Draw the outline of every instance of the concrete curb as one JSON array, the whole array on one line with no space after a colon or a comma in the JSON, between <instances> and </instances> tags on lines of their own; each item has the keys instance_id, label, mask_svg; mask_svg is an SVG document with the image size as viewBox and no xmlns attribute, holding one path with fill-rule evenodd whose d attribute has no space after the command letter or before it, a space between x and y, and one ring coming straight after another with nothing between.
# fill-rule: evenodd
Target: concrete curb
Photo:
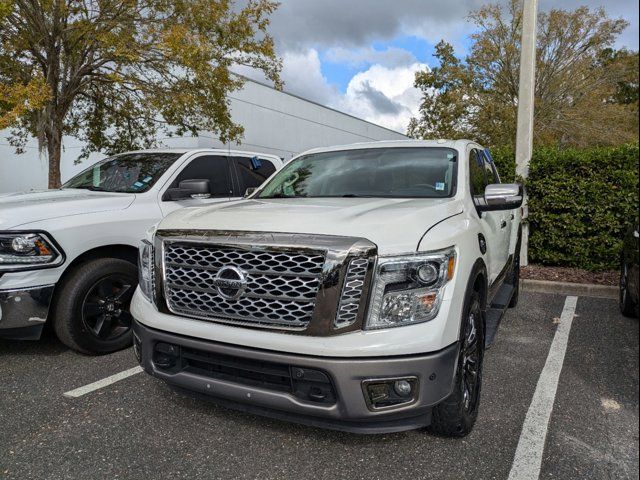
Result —
<instances>
[{"instance_id":1,"label":"concrete curb","mask_svg":"<svg viewBox=\"0 0 640 480\"><path fill-rule=\"evenodd\" d=\"M527 279L520 279L520 287L521 291L568 295L583 296L601 298L614 299L618 299L620 289L616 286L611 286L591 284L584 284Z\"/></svg>"}]
</instances>

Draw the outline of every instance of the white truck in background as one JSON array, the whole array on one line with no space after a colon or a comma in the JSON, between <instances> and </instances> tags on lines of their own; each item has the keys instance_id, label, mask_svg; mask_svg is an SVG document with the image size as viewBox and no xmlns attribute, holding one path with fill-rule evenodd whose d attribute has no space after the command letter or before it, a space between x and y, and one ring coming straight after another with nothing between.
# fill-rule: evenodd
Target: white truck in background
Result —
<instances>
[{"instance_id":1,"label":"white truck in background","mask_svg":"<svg viewBox=\"0 0 640 480\"><path fill-rule=\"evenodd\" d=\"M320 426L358 432L391 432L430 425L437 433L460 437L470 432L478 414L485 347L491 343L505 309L516 304L518 297L521 203L524 194L519 184L502 184L489 151L469 140L381 142L312 150L293 159L247 199L204 207L183 209L165 217L140 245L140 284L132 301L135 354L146 372L178 388L206 395L234 408Z\"/></svg>"},{"instance_id":2,"label":"white truck in background","mask_svg":"<svg viewBox=\"0 0 640 480\"><path fill-rule=\"evenodd\" d=\"M218 203L242 197L247 189L256 187L283 165L281 159L275 156L241 151L200 149L196 150L150 150L125 153L105 159L86 169L64 184L61 189L29 193L4 194L0 196L0 338L39 339L46 321L50 321L61 342L82 353L102 354L130 346L132 321L128 307L138 281L137 264L139 240L151 226L170 213L184 207Z\"/></svg>"}]
</instances>

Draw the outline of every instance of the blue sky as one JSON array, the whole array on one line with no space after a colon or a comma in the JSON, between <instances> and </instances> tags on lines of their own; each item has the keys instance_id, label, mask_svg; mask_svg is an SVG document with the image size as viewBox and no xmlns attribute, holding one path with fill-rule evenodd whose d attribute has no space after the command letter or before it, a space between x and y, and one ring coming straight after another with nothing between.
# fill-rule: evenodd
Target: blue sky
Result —
<instances>
[{"instance_id":1,"label":"blue sky","mask_svg":"<svg viewBox=\"0 0 640 480\"><path fill-rule=\"evenodd\" d=\"M416 115L421 96L413 86L414 73L434 65L433 53L435 44L442 39L452 44L460 57L464 56L470 44L469 35L474 32L467 19L469 13L486 4L486 0L449 0L445 2L431 0L299 0L280 0L280 6L273 16L270 30L276 42L277 50L283 61L282 77L287 91L396 130L404 132L411 117ZM552 8L574 9L584 4L592 9L603 8L609 17L625 19L630 25L618 39L615 46L638 50L638 1L628 0L539 0L540 11L547 11ZM494 0L502 4L508 0ZM252 76L252 72L243 71L247 75Z\"/></svg>"}]
</instances>

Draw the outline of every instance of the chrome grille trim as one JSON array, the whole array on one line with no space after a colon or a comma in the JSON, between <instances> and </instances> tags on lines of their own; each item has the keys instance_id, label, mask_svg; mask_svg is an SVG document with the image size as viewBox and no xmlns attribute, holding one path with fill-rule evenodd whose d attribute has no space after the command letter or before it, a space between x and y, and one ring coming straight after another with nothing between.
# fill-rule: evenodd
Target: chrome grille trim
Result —
<instances>
[{"instance_id":1,"label":"chrome grille trim","mask_svg":"<svg viewBox=\"0 0 640 480\"><path fill-rule=\"evenodd\" d=\"M232 321L244 324L264 325L282 328L305 329L312 317L325 258L321 253L313 252L255 250L223 245L190 243L168 240L164 244L164 264L165 294L169 310L174 313L215 321ZM234 300L222 297L213 283L217 271L226 266L233 266L241 269L247 273L247 284L242 297Z\"/></svg>"},{"instance_id":2,"label":"chrome grille trim","mask_svg":"<svg viewBox=\"0 0 640 480\"><path fill-rule=\"evenodd\" d=\"M369 264L369 258L356 258L350 261L345 278L337 314L334 324L336 328L343 328L356 322L364 285Z\"/></svg>"},{"instance_id":3,"label":"chrome grille trim","mask_svg":"<svg viewBox=\"0 0 640 480\"><path fill-rule=\"evenodd\" d=\"M377 252L377 247L371 241L357 237L292 233L215 230L158 229L154 237L156 282L156 307L160 313L251 328L257 328L313 336L326 336L337 335L361 329L364 324ZM255 286L266 281L259 276L280 275L276 270L262 266L263 271L244 272L244 289L238 297L228 290L229 282L219 280L223 278L236 278L230 272L235 266L224 265L214 285L204 285L202 294L211 296L226 288L224 292L227 303L238 302L248 298L255 302L268 302L283 315L288 306L277 302L288 300L296 302L296 308L306 305L311 313L310 320L297 324L298 318L285 318L286 324L278 323L275 315L268 317L252 315L250 311L230 312L233 316L223 316L219 309L228 306L223 303L214 310L205 306L199 310L186 310L178 311L170 308L167 272L165 262L166 246L177 245L230 249L245 252L278 254L282 253L324 257L324 262L320 272L300 270L295 276L306 283L306 288L315 287L312 281L317 279L318 287L312 301L308 292L296 293L286 292L284 298L279 290L283 285L260 285L265 289L259 289ZM355 258L365 258L369 260L355 323L336 329L335 322L349 265ZM188 270L195 267L187 262L175 261L176 275L169 278L187 290L197 289L199 280ZM196 269L202 274L205 281L218 274L217 263L213 266L201 265ZM250 291L245 288L250 281L255 288ZM306 315L306 308L303 314L295 310L296 315ZM205 300L210 301L210 297L204 296ZM258 303L260 309L265 305Z\"/></svg>"}]
</instances>

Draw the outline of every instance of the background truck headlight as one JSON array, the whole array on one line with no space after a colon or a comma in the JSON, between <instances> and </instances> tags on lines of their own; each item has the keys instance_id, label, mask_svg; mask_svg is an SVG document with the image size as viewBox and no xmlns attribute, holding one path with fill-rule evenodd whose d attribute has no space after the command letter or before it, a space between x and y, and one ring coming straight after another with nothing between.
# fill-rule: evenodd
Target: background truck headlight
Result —
<instances>
[{"instance_id":1,"label":"background truck headlight","mask_svg":"<svg viewBox=\"0 0 640 480\"><path fill-rule=\"evenodd\" d=\"M449 248L444 250L391 257L380 257L376 270L372 298L366 328L371 329L385 328L425 322L435 318L440 306L446 283L453 278L456 257L455 248Z\"/></svg>"},{"instance_id":2,"label":"background truck headlight","mask_svg":"<svg viewBox=\"0 0 640 480\"><path fill-rule=\"evenodd\" d=\"M61 251L55 244L53 240L44 233L40 232L0 232L0 271L17 270L26 270L40 268L48 266L58 266L64 262L64 258Z\"/></svg>"},{"instance_id":3,"label":"background truck headlight","mask_svg":"<svg viewBox=\"0 0 640 480\"><path fill-rule=\"evenodd\" d=\"M143 294L149 301L153 302L154 298L154 260L153 245L146 240L142 240L139 245L139 283L140 289Z\"/></svg>"}]
</instances>

